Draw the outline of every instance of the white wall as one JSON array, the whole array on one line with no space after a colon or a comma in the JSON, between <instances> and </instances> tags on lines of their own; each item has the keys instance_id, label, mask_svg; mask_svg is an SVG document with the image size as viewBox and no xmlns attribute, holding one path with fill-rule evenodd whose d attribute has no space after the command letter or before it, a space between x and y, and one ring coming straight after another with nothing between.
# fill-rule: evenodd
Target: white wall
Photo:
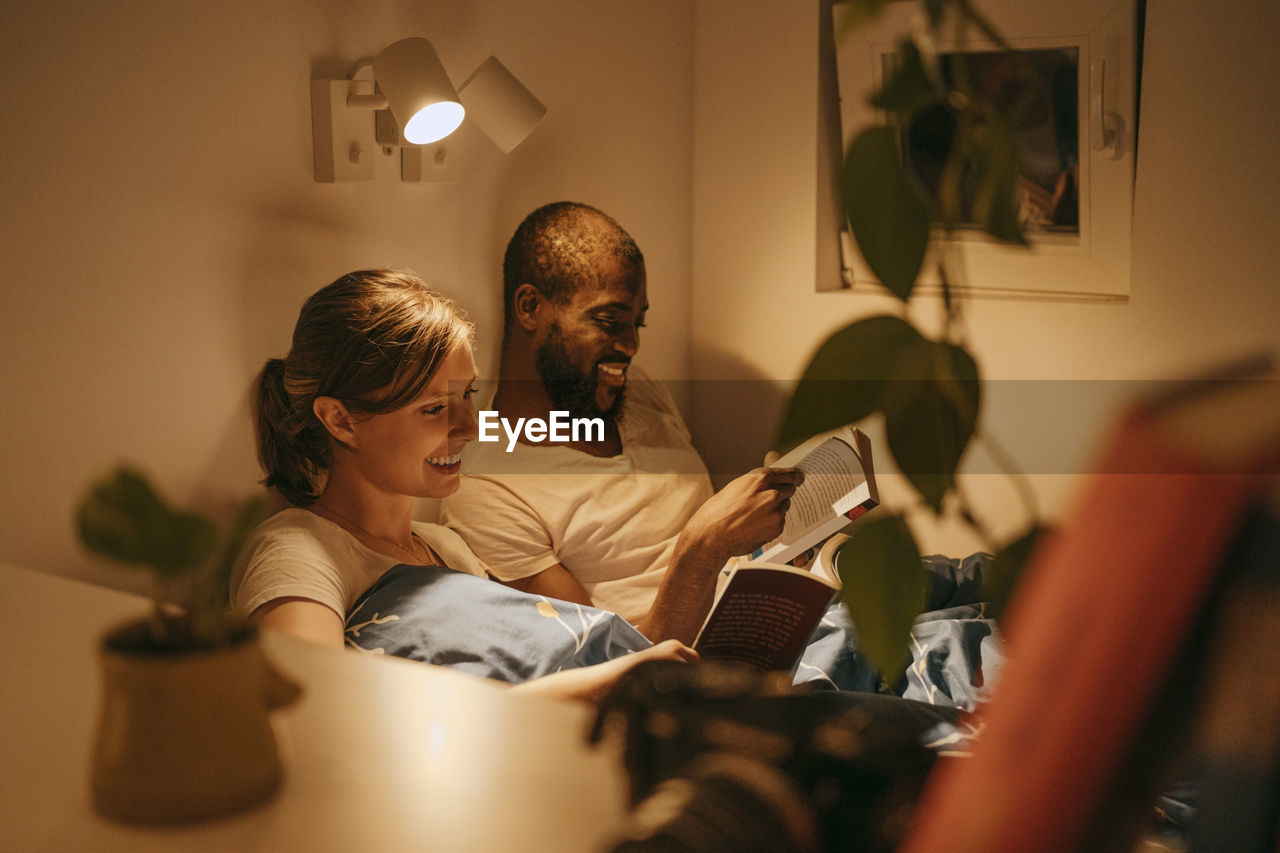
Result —
<instances>
[{"instance_id":1,"label":"white wall","mask_svg":"<svg viewBox=\"0 0 1280 853\"><path fill-rule=\"evenodd\" d=\"M6 4L0 36L0 150L4 204L0 214L0 368L6 405L0 424L0 560L132 587L135 580L81 554L71 532L73 502L91 477L123 459L139 464L174 500L217 511L251 490L257 477L247 418L246 388L265 358L285 353L296 312L306 295L348 270L371 266L413 267L469 307L481 330L481 370L493 368L499 333L500 251L520 218L538 204L564 197L597 204L630 228L648 255L654 322L644 359L658 376L685 373L689 279L692 8L681 0L543 0L539 2L387 0L357 4L306 0L202 2L15 0ZM490 53L498 55L549 107L548 117L523 146L506 158L474 132L461 140L468 171L449 185L400 184L393 161L378 161L375 182L324 186L312 181L308 79L344 76L353 62L408 34L431 37L456 83Z\"/></svg>"},{"instance_id":2,"label":"white wall","mask_svg":"<svg viewBox=\"0 0 1280 853\"><path fill-rule=\"evenodd\" d=\"M1274 129L1280 125L1280 62L1272 44L1280 26L1280 6L1237 0L1208 5L1192 0L1163 0L1148 7L1133 241L1132 294L1127 305L972 300L964 307L973 348L988 378L1028 381L1000 383L991 390L1026 401L1033 392L1082 396L1080 414L1046 423L1030 406L1001 412L992 428L1031 474L1044 509L1052 516L1063 510L1092 447L1101 439L1110 399L1134 386L1113 380L1145 380L1183 375L1210 361L1255 349L1276 350L1280 295L1273 273L1280 265L1280 243L1275 236L1280 170L1274 155ZM794 379L824 335L861 316L894 309L891 299L846 293L815 293L815 216L820 207L815 178L820 169L817 26L819 2L700 0L697 6L695 95L693 369L695 378L751 377ZM760 412L751 417L745 399L734 401L747 415L739 425L725 424L725 403L698 397L693 430L717 469L731 471L752 463L775 429L780 395L756 391ZM996 529L1011 532L1020 518L1013 492L1003 478L979 472L968 483ZM925 547L955 553L981 544L952 529L927 529ZM928 326L936 319L937 304L924 301L914 314ZM975 455L974 466L984 473L991 467Z\"/></svg>"},{"instance_id":3,"label":"white wall","mask_svg":"<svg viewBox=\"0 0 1280 853\"><path fill-rule=\"evenodd\" d=\"M305 0L97 4L72 0L13 0L0 30L1 197L0 368L6 404L0 423L0 560L127 585L131 581L79 553L69 527L74 499L91 476L123 458L141 464L174 499L211 510L246 493L256 478L244 392L265 357L283 354L300 300L342 272L369 265L411 266L463 301L480 324L482 371L492 369L498 333L498 262L504 241L525 211L557 197L587 201L612 213L635 234L648 258L653 309L641 359L660 378L792 380L824 334L859 316L891 308L889 299L813 291L820 192L817 79L818 0L529 0L383 0L359 5ZM1268 41L1280 23L1277 4L1163 0L1149 9L1130 303L1124 306L976 300L966 307L973 345L988 376L1009 380L1136 379L1179 375L1216 356L1273 345L1280 293L1270 278L1280 259L1273 221L1280 184L1270 133L1280 122L1280 62ZM354 60L411 33L431 36L455 79L495 52L550 106L551 114L525 145L506 158L474 135L463 140L470 170L452 185L401 185L386 162L373 184L332 186L312 182L307 79L343 75ZM694 431L713 468L727 474L753 464L773 434L783 386L700 383L692 394ZM1024 459L1049 510L1060 509L1075 480L1068 474L1099 435L1102 415L1092 411L1054 427L997 423L995 432ZM975 489L997 521L1016 518L1009 488L979 474ZM928 544L953 553L972 543L937 530Z\"/></svg>"}]
</instances>

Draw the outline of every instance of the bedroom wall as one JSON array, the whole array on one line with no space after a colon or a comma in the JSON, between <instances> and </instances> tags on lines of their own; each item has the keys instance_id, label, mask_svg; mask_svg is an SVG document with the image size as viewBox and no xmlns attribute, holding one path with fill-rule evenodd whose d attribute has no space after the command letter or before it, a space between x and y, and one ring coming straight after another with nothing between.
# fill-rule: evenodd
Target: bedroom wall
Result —
<instances>
[{"instance_id":1,"label":"bedroom wall","mask_svg":"<svg viewBox=\"0 0 1280 853\"><path fill-rule=\"evenodd\" d=\"M653 312L641 360L659 377L693 377L691 423L712 468L726 476L755 463L772 434L785 388L826 332L890 305L876 297L813 292L820 200L816 39L820 0L538 0L534 2L379 0L356 10L339 2L117 3L109 9L74 0L9 2L0 36L3 207L0 211L0 375L8 404L0 424L0 560L127 586L135 581L80 554L69 529L73 502L91 475L124 458L143 466L175 500L218 511L242 494L257 477L247 427L246 386L265 357L282 354L301 298L342 272L364 265L409 265L463 301L481 327L481 371L495 363L498 253L514 225L532 206L561 196L595 203L617 216L638 238L648 257ZM1270 280L1280 254L1272 233L1279 178L1269 131L1280 119L1279 61L1267 41L1280 9L1234 0L1205 9L1193 0L1167 0L1148 9L1141 150L1137 180L1132 298L1126 306L977 300L966 307L972 341L988 376L1060 389L1059 380L1079 379L1104 390L1125 380L1180 375L1211 359L1257 347L1273 349L1280 291ZM523 147L505 157L475 135L462 140L467 169L453 185L404 185L382 161L375 183L326 186L312 182L307 79L344 75L351 62L409 33L430 35L457 80L491 52L503 59L552 109ZM1061 511L1107 415L1103 404L1057 424L1000 422L994 430L1030 470L1045 508ZM978 473L969 485L997 521L1016 518L1014 495L1001 479ZM974 544L946 529L929 531L930 548L954 552ZM937 307L925 301L919 318L929 323Z\"/></svg>"},{"instance_id":2,"label":"bedroom wall","mask_svg":"<svg viewBox=\"0 0 1280 853\"><path fill-rule=\"evenodd\" d=\"M657 376L682 376L687 368L691 140L692 6L683 0L536 0L532 2L388 0L357 4L303 0L253 2L18 0L6 4L0 39L3 208L0 212L0 370L5 394L0 501L0 560L133 588L139 579L87 558L75 546L71 528L73 502L92 476L125 459L145 469L172 499L218 512L250 490L258 476L247 423L247 385L267 357L283 354L304 296L348 270L371 266L409 266L463 302L479 325L482 373L497 362L500 251L520 218L536 205L563 197L597 204L633 231L648 255L653 313L644 361ZM474 131L459 142L465 172L452 184L401 184L392 161L378 160L375 182L324 186L312 182L308 79L345 76L352 62L408 34L431 37L456 83L494 52L549 106L549 116L520 149L505 157Z\"/></svg>"},{"instance_id":3,"label":"bedroom wall","mask_svg":"<svg viewBox=\"0 0 1280 853\"><path fill-rule=\"evenodd\" d=\"M1218 359L1257 349L1276 351L1280 296L1273 273L1280 264L1280 243L1275 240L1275 200L1280 197L1280 170L1274 156L1273 129L1280 125L1280 66L1271 36L1280 29L1280 6L1237 0L1209 5L1190 0L1166 0L1148 5L1134 222L1132 290L1128 304L1080 304L984 299L964 306L973 348L986 373L993 396L1007 398L993 407L992 429L1029 473L1042 507L1051 517L1062 512L1117 400L1136 390L1136 381L1180 376ZM814 293L815 276L835 274L815 267L816 217L823 210L818 105L818 0L800 4L786 0L700 0L697 5L695 56L693 375L704 389L721 379L791 380L797 377L820 339L858 317L893 309L891 299L845 293ZM695 396L693 431L715 469L731 473L753 463L773 434L784 389L765 383L718 398ZM1013 533L1022 518L1015 492L980 453L971 456L966 486L997 531ZM929 550L965 554L982 544L955 529L924 524L917 530ZM923 299L914 316L929 327L937 317L938 304ZM1031 400L1041 398L1068 417L1045 418ZM901 482L889 477L889 497L902 501Z\"/></svg>"}]
</instances>

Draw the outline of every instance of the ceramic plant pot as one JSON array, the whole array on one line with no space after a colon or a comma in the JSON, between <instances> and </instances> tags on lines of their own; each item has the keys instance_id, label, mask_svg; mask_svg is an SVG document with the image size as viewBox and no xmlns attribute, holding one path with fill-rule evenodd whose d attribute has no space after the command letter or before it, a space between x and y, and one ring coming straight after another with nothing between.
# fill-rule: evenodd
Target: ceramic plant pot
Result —
<instances>
[{"instance_id":1,"label":"ceramic plant pot","mask_svg":"<svg viewBox=\"0 0 1280 853\"><path fill-rule=\"evenodd\" d=\"M108 817L134 823L177 823L215 817L247 808L271 798L281 784L281 764L268 711L294 701L300 690L282 677L264 657L255 631L245 630L226 647L207 650L177 651L148 649L146 622L128 623L105 636L100 652L103 691L100 717L92 762L92 792L95 809Z\"/></svg>"}]
</instances>

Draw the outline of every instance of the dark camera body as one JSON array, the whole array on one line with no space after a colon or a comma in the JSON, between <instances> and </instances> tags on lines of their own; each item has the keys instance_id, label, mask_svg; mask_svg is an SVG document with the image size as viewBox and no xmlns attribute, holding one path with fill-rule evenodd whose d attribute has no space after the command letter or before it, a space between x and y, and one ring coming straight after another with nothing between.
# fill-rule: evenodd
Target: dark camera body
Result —
<instances>
[{"instance_id":1,"label":"dark camera body","mask_svg":"<svg viewBox=\"0 0 1280 853\"><path fill-rule=\"evenodd\" d=\"M955 722L958 712L888 695L862 693L800 692L753 671L724 665L653 662L635 668L603 702L592 737L599 739L605 729L621 729L633 811L614 852L674 851L889 851L901 839L925 778L938 759L936 751L924 745L929 732Z\"/></svg>"}]
</instances>

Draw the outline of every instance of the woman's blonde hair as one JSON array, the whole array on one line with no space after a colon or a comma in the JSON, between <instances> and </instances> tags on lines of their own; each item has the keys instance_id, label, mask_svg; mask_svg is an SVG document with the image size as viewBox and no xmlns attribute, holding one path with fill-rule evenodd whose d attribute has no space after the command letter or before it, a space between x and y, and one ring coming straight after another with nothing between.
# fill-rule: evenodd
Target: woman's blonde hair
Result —
<instances>
[{"instance_id":1,"label":"woman's blonde hair","mask_svg":"<svg viewBox=\"0 0 1280 853\"><path fill-rule=\"evenodd\" d=\"M396 410L418 398L447 354L461 344L473 345L474 328L460 307L409 272L398 270L364 270L348 273L312 295L301 309L287 357L268 360L257 378L254 408L258 456L268 486L276 488L292 505L308 505L322 495L333 456L328 432L313 412L315 398L325 396L339 399L352 413L377 414Z\"/></svg>"}]
</instances>

